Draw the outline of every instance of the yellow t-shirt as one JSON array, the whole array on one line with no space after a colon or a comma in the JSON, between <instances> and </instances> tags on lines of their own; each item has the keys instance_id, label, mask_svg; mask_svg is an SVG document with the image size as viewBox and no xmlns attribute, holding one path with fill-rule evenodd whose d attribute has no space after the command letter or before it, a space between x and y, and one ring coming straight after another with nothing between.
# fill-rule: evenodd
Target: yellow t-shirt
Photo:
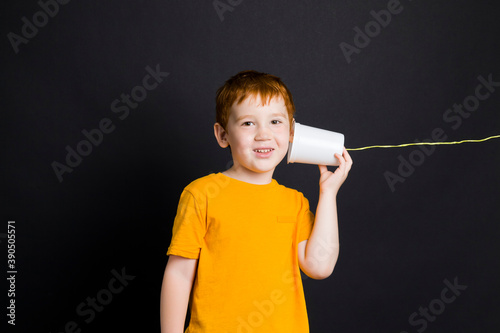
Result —
<instances>
[{"instance_id":1,"label":"yellow t-shirt","mask_svg":"<svg viewBox=\"0 0 500 333\"><path fill-rule=\"evenodd\" d=\"M309 332L307 314L298 261L297 244L309 238L314 220L308 201L302 193L278 184L274 179L270 184L258 185L248 183L217 173L200 178L188 185L182 193L174 223L172 239L167 255L175 255L198 260L198 267L190 301L191 317L186 333L304 333Z\"/></svg>"}]
</instances>

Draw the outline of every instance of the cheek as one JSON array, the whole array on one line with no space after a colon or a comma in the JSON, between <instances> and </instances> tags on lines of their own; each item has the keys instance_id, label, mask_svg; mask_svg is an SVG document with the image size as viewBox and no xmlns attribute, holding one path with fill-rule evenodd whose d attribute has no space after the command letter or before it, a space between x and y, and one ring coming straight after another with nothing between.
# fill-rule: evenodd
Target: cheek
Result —
<instances>
[{"instance_id":1,"label":"cheek","mask_svg":"<svg viewBox=\"0 0 500 333\"><path fill-rule=\"evenodd\" d=\"M242 131L240 132L234 133L237 135L234 135L231 141L232 141L233 147L244 148L245 148L252 144L252 136Z\"/></svg>"},{"instance_id":2,"label":"cheek","mask_svg":"<svg viewBox=\"0 0 500 333\"><path fill-rule=\"evenodd\" d=\"M278 143L283 144L288 144L290 136L290 132L288 128L284 127L275 132L275 137Z\"/></svg>"}]
</instances>

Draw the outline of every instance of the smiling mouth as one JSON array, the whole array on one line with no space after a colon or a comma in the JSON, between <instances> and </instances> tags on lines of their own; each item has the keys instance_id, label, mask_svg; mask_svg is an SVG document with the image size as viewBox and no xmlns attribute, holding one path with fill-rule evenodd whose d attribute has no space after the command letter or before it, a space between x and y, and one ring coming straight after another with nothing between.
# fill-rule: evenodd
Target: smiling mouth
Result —
<instances>
[{"instance_id":1,"label":"smiling mouth","mask_svg":"<svg viewBox=\"0 0 500 333\"><path fill-rule=\"evenodd\" d=\"M264 149L255 149L254 151L258 153L267 153L272 151L275 150L271 148L268 148Z\"/></svg>"}]
</instances>

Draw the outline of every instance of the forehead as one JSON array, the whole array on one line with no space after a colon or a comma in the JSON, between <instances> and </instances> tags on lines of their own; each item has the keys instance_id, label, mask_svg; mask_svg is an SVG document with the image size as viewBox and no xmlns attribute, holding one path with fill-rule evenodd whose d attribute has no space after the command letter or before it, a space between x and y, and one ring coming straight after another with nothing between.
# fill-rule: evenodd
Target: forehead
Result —
<instances>
[{"instance_id":1,"label":"forehead","mask_svg":"<svg viewBox=\"0 0 500 333\"><path fill-rule=\"evenodd\" d=\"M284 101L281 96L277 96L272 98L268 98L267 100L263 100L260 95L251 95L240 101L235 101L230 109L230 116L238 116L243 113L247 113L252 114L260 113L266 111L273 111L270 113L283 113L283 116L288 117L287 109Z\"/></svg>"}]
</instances>

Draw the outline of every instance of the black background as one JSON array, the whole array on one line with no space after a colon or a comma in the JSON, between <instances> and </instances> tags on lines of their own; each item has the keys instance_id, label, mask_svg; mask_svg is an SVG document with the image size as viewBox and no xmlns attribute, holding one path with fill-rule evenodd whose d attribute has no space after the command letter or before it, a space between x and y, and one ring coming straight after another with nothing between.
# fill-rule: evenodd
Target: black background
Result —
<instances>
[{"instance_id":1,"label":"black background","mask_svg":"<svg viewBox=\"0 0 500 333\"><path fill-rule=\"evenodd\" d=\"M294 94L297 122L344 133L347 147L400 143L429 139L433 130L441 127L449 141L500 135L500 87L454 130L443 118L445 111L475 93L479 75L500 82L498 4L493 1L457 1L401 0L402 11L347 63L339 45L343 42L354 45L355 28L374 20L369 11L387 9L388 1L236 1L220 18L211 1L72 1L59 7L59 12L15 51L7 34L22 35L23 16L31 22L41 7L36 1L1 2L2 59L1 134L1 220L2 275L7 273L7 220L16 220L16 327L8 326L9 332L63 332L67 322L75 321L82 332L134 331L159 333L159 294L178 198L183 187L196 178L226 169L231 160L229 151L219 148L213 136L215 90L228 78L241 70L253 69L279 75ZM383 174L387 171L398 174L399 156L407 160L416 147L352 152L354 167L338 195L341 253L334 274L324 281L304 280L311 332L493 332L500 326L499 300L500 144L497 140L482 143L438 147L392 192ZM65 164L66 146L74 148L84 138L82 131L96 129L103 118L109 118L115 127L71 173L64 173L60 183L51 165L55 161ZM142 83L147 66L158 67L169 74L123 121L111 109L111 103ZM274 172L278 182L302 191L316 207L319 173L316 166L283 163ZM136 277L87 323L76 311L77 306L107 287L114 270ZM426 326L409 323L410 315L440 297L446 280L468 287ZM8 285L4 283L1 321L5 325Z\"/></svg>"}]
</instances>

